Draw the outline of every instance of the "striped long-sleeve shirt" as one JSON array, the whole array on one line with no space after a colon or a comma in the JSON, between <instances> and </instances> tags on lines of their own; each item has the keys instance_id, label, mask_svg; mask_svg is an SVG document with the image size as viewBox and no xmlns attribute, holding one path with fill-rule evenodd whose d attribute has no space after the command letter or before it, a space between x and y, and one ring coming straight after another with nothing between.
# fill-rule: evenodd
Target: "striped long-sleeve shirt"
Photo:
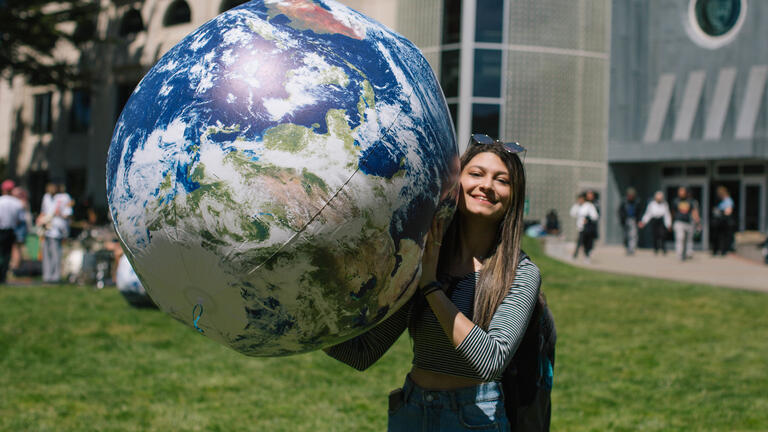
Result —
<instances>
[{"instance_id":1,"label":"striped long-sleeve shirt","mask_svg":"<svg viewBox=\"0 0 768 432\"><path fill-rule=\"evenodd\" d=\"M512 286L493 316L487 331L475 325L463 341L456 347L445 333L433 312L423 301L419 302L416 297L379 325L367 332L350 340L330 348L327 354L359 370L364 370L380 358L408 327L413 340L413 364L422 369L486 381L498 381L521 341L536 303L540 286L540 273L538 267L525 255L520 261ZM449 296L461 313L471 320L472 316L475 288L480 273L476 272L459 279Z\"/></svg>"}]
</instances>

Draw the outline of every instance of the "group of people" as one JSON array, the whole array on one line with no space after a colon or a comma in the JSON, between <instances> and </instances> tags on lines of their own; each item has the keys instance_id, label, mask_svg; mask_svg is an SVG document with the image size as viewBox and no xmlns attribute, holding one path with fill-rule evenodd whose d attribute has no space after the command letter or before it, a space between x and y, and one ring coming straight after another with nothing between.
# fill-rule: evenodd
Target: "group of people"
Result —
<instances>
[{"instance_id":1,"label":"group of people","mask_svg":"<svg viewBox=\"0 0 768 432\"><path fill-rule=\"evenodd\" d=\"M667 202L663 191L657 191L643 211L641 203L634 188L629 188L618 209L619 220L624 230L624 244L628 255L634 254L638 241L638 229L649 228L651 232L654 254L660 253L667 255L666 240L668 233L674 232L675 251L677 258L683 261L693 257L694 238L701 232L702 226L698 201L693 198L688 188L680 187L671 205ZM734 203L726 187L720 185L717 189L718 205L713 209L711 224L713 234L712 255L726 255L732 248L735 224L734 215Z\"/></svg>"},{"instance_id":2,"label":"group of people","mask_svg":"<svg viewBox=\"0 0 768 432\"><path fill-rule=\"evenodd\" d=\"M40 246L42 258L42 274L44 282L55 283L61 279L62 253L62 240L69 235L69 221L73 213L74 202L62 184L49 183L46 187L46 192L42 200L40 212L34 223L41 241ZM33 223L26 190L18 186L9 178L0 184L1 195L0 200L0 284L6 281L8 271L17 268L21 263L27 236Z\"/></svg>"}]
</instances>

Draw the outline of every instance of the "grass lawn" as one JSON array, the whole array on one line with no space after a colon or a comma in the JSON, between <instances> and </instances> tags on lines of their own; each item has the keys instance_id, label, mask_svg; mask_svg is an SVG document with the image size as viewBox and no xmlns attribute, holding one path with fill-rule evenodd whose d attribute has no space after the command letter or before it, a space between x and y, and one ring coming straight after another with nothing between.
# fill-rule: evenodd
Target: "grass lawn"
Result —
<instances>
[{"instance_id":1,"label":"grass lawn","mask_svg":"<svg viewBox=\"0 0 768 432\"><path fill-rule=\"evenodd\" d=\"M53 287L0 287L0 431L113 431L361 431L386 429L386 394L401 383L410 363L410 342L405 336L377 364L362 374L317 352L284 358L248 358L215 343L157 311L131 309L114 288L100 291L82 287L61 286ZM553 431L651 430L768 430L768 295L647 279L603 274L576 268L546 258L530 239L526 248L542 270L545 290L556 319L559 337L553 401Z\"/></svg>"}]
</instances>

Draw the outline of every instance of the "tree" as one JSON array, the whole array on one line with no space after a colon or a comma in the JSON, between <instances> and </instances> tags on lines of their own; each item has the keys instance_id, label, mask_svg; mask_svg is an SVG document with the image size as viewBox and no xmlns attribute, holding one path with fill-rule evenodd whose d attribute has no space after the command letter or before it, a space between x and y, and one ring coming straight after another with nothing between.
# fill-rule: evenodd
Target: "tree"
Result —
<instances>
[{"instance_id":1,"label":"tree","mask_svg":"<svg viewBox=\"0 0 768 432\"><path fill-rule=\"evenodd\" d=\"M84 79L84 71L75 65L54 56L54 49L60 42L65 41L78 45L93 38L95 33L95 20L98 13L98 1L78 0L0 0L0 58L0 78L9 79L17 75L25 76L29 83L35 85L53 84L64 87L78 83Z\"/></svg>"}]
</instances>

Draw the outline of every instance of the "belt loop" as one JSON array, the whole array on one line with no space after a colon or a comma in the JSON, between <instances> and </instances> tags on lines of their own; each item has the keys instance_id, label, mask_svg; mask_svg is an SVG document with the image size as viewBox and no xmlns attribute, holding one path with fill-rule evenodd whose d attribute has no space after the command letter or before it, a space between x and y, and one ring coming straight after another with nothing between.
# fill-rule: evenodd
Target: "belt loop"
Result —
<instances>
[{"instance_id":1,"label":"belt loop","mask_svg":"<svg viewBox=\"0 0 768 432\"><path fill-rule=\"evenodd\" d=\"M415 386L415 384L411 378L409 373L406 377L406 380L403 391L404 391L403 396L404 403L408 403Z\"/></svg>"}]
</instances>

